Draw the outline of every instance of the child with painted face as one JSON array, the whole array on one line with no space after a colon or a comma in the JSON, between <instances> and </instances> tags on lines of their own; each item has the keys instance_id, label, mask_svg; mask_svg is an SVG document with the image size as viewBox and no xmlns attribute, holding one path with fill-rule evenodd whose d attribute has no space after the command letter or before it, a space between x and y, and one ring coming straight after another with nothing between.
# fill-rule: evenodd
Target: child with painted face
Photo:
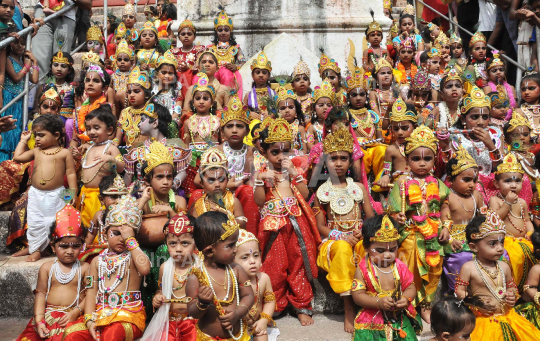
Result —
<instances>
[{"instance_id":1,"label":"child with painted face","mask_svg":"<svg viewBox=\"0 0 540 341\"><path fill-rule=\"evenodd\" d=\"M375 69L375 66L381 58L388 58L388 52L382 44L383 32L381 27L379 23L374 20L366 29L365 33L368 44L368 49L363 50L363 67L365 71L373 73ZM349 43L353 42L349 40Z\"/></svg>"},{"instance_id":2,"label":"child with painted face","mask_svg":"<svg viewBox=\"0 0 540 341\"><path fill-rule=\"evenodd\" d=\"M170 138L178 138L178 128L179 118L182 114L183 100L182 91L181 93L182 84L178 81L177 76L178 63L176 58L170 51L166 51L163 55L158 58L158 62L154 78L154 86L152 90L152 94L155 102L165 107L169 112L172 118L175 123L170 126Z\"/></svg>"},{"instance_id":3,"label":"child with painted face","mask_svg":"<svg viewBox=\"0 0 540 341\"><path fill-rule=\"evenodd\" d=\"M317 277L318 271L316 261L317 246L320 242L320 237L313 216L306 209L306 202L309 192L303 175L298 172L289 156L291 152L293 137L292 130L288 123L285 119L274 119L260 132L261 146L269 163L254 175L254 184L255 188L254 199L261 209L261 221L259 225L259 239L262 250L270 250L263 257L263 266L261 270L270 276L273 288L280 288L276 290L277 304L276 311L281 312L291 303L303 326L313 324L311 302L313 298L313 293L309 284L312 279ZM288 261L284 262L282 257L286 252ZM275 205L279 202L285 205ZM277 234L276 239L271 234Z\"/></svg>"},{"instance_id":4,"label":"child with painted face","mask_svg":"<svg viewBox=\"0 0 540 341\"><path fill-rule=\"evenodd\" d=\"M535 109L537 112L540 105L540 74L536 73L526 73L521 82L521 95L522 99L520 103L520 107L515 110L527 119L532 127L531 138L533 142L536 142L540 133L540 119L534 115Z\"/></svg>"},{"instance_id":5,"label":"child with painted face","mask_svg":"<svg viewBox=\"0 0 540 341\"><path fill-rule=\"evenodd\" d=\"M435 39L433 47L434 47L441 53L440 66L441 73L445 71L452 58L451 53L451 43L449 37L445 33L441 31L436 39Z\"/></svg>"},{"instance_id":6,"label":"child with painted face","mask_svg":"<svg viewBox=\"0 0 540 341\"><path fill-rule=\"evenodd\" d=\"M151 321L147 326L141 341L151 341L157 338L172 341L193 341L197 340L196 320L188 318L188 312L186 290L186 284L189 277L201 263L196 253L196 248L193 235L195 219L181 212L170 219L164 227L163 231L165 235L167 247L170 258L160 266L159 273L158 288L152 300L153 308L157 310Z\"/></svg>"},{"instance_id":7,"label":"child with painted face","mask_svg":"<svg viewBox=\"0 0 540 341\"><path fill-rule=\"evenodd\" d=\"M504 92L507 99L508 97L510 109L516 108L516 97L517 97L515 88L506 81L505 68L505 63L498 53L498 51L493 51L493 57L487 61L487 74L488 80L487 84L483 89L486 94L493 92ZM510 110L507 116L511 117L512 110Z\"/></svg>"},{"instance_id":8,"label":"child with painted face","mask_svg":"<svg viewBox=\"0 0 540 341\"><path fill-rule=\"evenodd\" d=\"M130 196L123 196L117 204L112 206L106 218L106 232L108 246L105 250L92 260L87 278L87 295L84 317L67 326L64 338L69 341L78 340L97 340L98 336L103 340L126 339L131 335L135 338L140 338L145 328L146 315L140 290L143 278L150 273L151 263L149 259L143 252L134 236L140 230L142 219L141 212L138 208L135 199Z\"/></svg>"},{"instance_id":9,"label":"child with painted face","mask_svg":"<svg viewBox=\"0 0 540 341\"><path fill-rule=\"evenodd\" d=\"M311 83L310 78L311 72L307 63L301 60L294 68L291 76L292 80L292 88L297 97L297 99L301 106L303 114L307 117L311 117L311 112L313 100L312 97L312 93L310 87Z\"/></svg>"},{"instance_id":10,"label":"child with painted face","mask_svg":"<svg viewBox=\"0 0 540 341\"><path fill-rule=\"evenodd\" d=\"M315 102L313 111L314 113L311 119L311 123L308 127L306 131L307 150L310 152L313 146L318 143L322 142L322 138L324 129L324 125L326 114L333 106L332 101L330 97L335 97L334 93L331 89L328 92L327 96L320 96ZM317 87L315 91L319 94L322 90Z\"/></svg>"},{"instance_id":11,"label":"child with painted face","mask_svg":"<svg viewBox=\"0 0 540 341\"><path fill-rule=\"evenodd\" d=\"M431 315L431 331L436 336L428 341L449 341L470 340L470 334L474 331L475 327L476 318L473 312L464 303L453 296L447 296L442 298L433 307Z\"/></svg>"},{"instance_id":12,"label":"child with painted face","mask_svg":"<svg viewBox=\"0 0 540 341\"><path fill-rule=\"evenodd\" d=\"M104 58L104 52L103 48L104 44L104 39L103 34L99 26L93 24L88 30L86 36L86 45L87 51L92 51Z\"/></svg>"},{"instance_id":13,"label":"child with painted face","mask_svg":"<svg viewBox=\"0 0 540 341\"><path fill-rule=\"evenodd\" d=\"M407 265L414 275L414 280L418 293L414 299L415 305L420 308L420 314L423 320L429 323L430 310L442 271L443 260L440 254L442 250L441 244L446 244L449 239L449 230L444 226L439 232L441 206L448 196L450 191L443 182L431 175L435 162L435 158L438 148L437 144L438 140L430 129L425 126L418 126L406 140L405 153L410 170L408 175L397 180L389 195L389 210L400 225L405 225L401 233L402 242L399 251L407 261Z\"/></svg>"},{"instance_id":14,"label":"child with painted face","mask_svg":"<svg viewBox=\"0 0 540 341\"><path fill-rule=\"evenodd\" d=\"M127 85L131 69L134 64L135 52L125 39L122 39L117 46L115 55L109 58L117 69L111 75L112 86L115 92L115 116L119 117L122 110L130 105L127 104Z\"/></svg>"},{"instance_id":15,"label":"child with painted face","mask_svg":"<svg viewBox=\"0 0 540 341\"><path fill-rule=\"evenodd\" d=\"M275 91L271 89L269 80L272 69L271 63L265 53L262 50L258 55L256 59L252 62L251 69L253 81L251 91L247 93L244 97L243 103L250 109L253 119L257 119L261 121L268 115L268 110L266 109L268 98L273 98L275 95Z\"/></svg>"},{"instance_id":16,"label":"child with painted face","mask_svg":"<svg viewBox=\"0 0 540 341\"><path fill-rule=\"evenodd\" d=\"M517 286L512 276L512 271L509 265L500 259L504 252L506 245L506 228L504 223L496 212L488 209L486 216L481 215L477 216L467 225L466 236L470 249L475 255L474 259L463 265L456 280L456 289L455 294L458 300L464 300L476 316L476 326L469 339L474 341L485 340L498 340L503 339L505 335L510 335L518 340L532 340L540 337L540 331L534 325L518 314L513 308L519 296ZM496 321L492 318L496 315Z\"/></svg>"},{"instance_id":17,"label":"child with painted face","mask_svg":"<svg viewBox=\"0 0 540 341\"><path fill-rule=\"evenodd\" d=\"M154 71L157 66L160 55L164 52L161 46L158 42L158 33L154 23L148 21L144 23L144 24L139 33L139 50L136 55L137 60L137 64L142 71L146 71L152 76L154 75Z\"/></svg>"},{"instance_id":18,"label":"child with painted face","mask_svg":"<svg viewBox=\"0 0 540 341\"><path fill-rule=\"evenodd\" d=\"M237 252L234 261L243 268L248 275L255 297L254 303L245 317L244 320L248 327L248 330L253 337L253 341L267 341L268 337L267 326L275 326L275 322L272 318L276 305L276 298L271 285L270 277L265 273L260 271L262 264L262 253L260 249L258 240L253 233L240 229L238 241L236 244Z\"/></svg>"},{"instance_id":19,"label":"child with painted face","mask_svg":"<svg viewBox=\"0 0 540 341\"><path fill-rule=\"evenodd\" d=\"M416 49L414 43L411 38L407 38L400 43L399 50L399 61L396 67L398 71L399 77L399 82L402 84L410 84L415 76L419 68L415 64L414 57Z\"/></svg>"},{"instance_id":20,"label":"child with painted face","mask_svg":"<svg viewBox=\"0 0 540 341\"><path fill-rule=\"evenodd\" d=\"M410 169L405 155L406 139L409 138L416 127L418 121L416 111L413 105L405 103L400 97L394 103L392 107L392 112L390 118L390 129L392 133L392 140L395 142L386 148L385 153L382 176L373 189L379 191L379 187L383 190L390 188L399 177L408 173Z\"/></svg>"},{"instance_id":21,"label":"child with painted face","mask_svg":"<svg viewBox=\"0 0 540 341\"><path fill-rule=\"evenodd\" d=\"M324 240L317 259L317 265L328 273L327 278L333 290L343 298L345 305L345 332L354 333L354 318L355 312L350 290L354 275L355 263L350 260L364 255L364 250L361 243L362 235L363 216L369 218L373 216L373 211L366 188L360 183L356 182L349 176L350 172L354 172L352 165L352 157L354 138L346 127L340 126L337 130L326 136L323 142L323 149L326 160L327 169L330 176L326 182L317 188L314 206L318 230ZM339 200L345 201L345 206L339 204L333 194L338 192L343 194ZM326 218L323 212L327 212Z\"/></svg>"},{"instance_id":22,"label":"child with painted face","mask_svg":"<svg viewBox=\"0 0 540 341\"><path fill-rule=\"evenodd\" d=\"M37 285L35 291L34 316L18 339L23 340L56 340L61 339L64 329L68 323L77 320L83 311L85 303L85 295L82 289L84 285L83 277L88 272L89 264L79 262L78 257L83 247L84 228L81 224L80 214L72 205L67 205L58 212L52 226L51 245L56 256L56 259L43 263L39 269Z\"/></svg>"},{"instance_id":23,"label":"child with painted face","mask_svg":"<svg viewBox=\"0 0 540 341\"><path fill-rule=\"evenodd\" d=\"M436 38L437 38L442 31L441 30L437 25L431 22L428 22L426 26L422 32L422 36L426 50L428 50L434 47Z\"/></svg>"},{"instance_id":24,"label":"child with painted face","mask_svg":"<svg viewBox=\"0 0 540 341\"><path fill-rule=\"evenodd\" d=\"M32 185L28 192L27 215L28 228L26 232L29 246L18 252L14 256L30 255L26 260L30 262L37 261L49 243L48 232L51 224L55 218L55 214L65 206L62 196L64 189L64 177L66 177L71 191L75 195L77 191L77 177L73 157L69 150L62 147L64 143L64 125L61 119L57 116L45 113L33 121L32 131L26 131L22 133L20 142L14 152L13 162L24 163L34 161L37 166L33 170L31 180ZM35 149L28 150L27 144L32 134L35 136ZM76 202L76 198L72 197L72 201Z\"/></svg>"},{"instance_id":25,"label":"child with painted face","mask_svg":"<svg viewBox=\"0 0 540 341\"><path fill-rule=\"evenodd\" d=\"M440 92L442 100L432 111L438 129L448 129L454 125L458 121L460 116L459 105L464 92L463 87L463 82L460 75L456 69L452 69L441 79L440 86Z\"/></svg>"},{"instance_id":26,"label":"child with painted face","mask_svg":"<svg viewBox=\"0 0 540 341\"><path fill-rule=\"evenodd\" d=\"M366 251L366 255L360 257L351 288L353 301L361 307L355 319L354 341L384 339L379 328L369 326L382 325L388 325L389 329L386 335L390 334L393 340L416 340L416 333L421 330L422 323L412 303L417 296L417 285L413 273L408 269L407 264L403 262L397 257L400 235L398 231L398 223L388 215L378 215L365 221L363 229L363 245Z\"/></svg>"},{"instance_id":27,"label":"child with painted face","mask_svg":"<svg viewBox=\"0 0 540 341\"><path fill-rule=\"evenodd\" d=\"M509 107L509 101L504 91L496 91L488 93L491 101L490 124L496 126L502 130L505 125L508 121L507 116L508 112L514 112Z\"/></svg>"},{"instance_id":28,"label":"child with painted face","mask_svg":"<svg viewBox=\"0 0 540 341\"><path fill-rule=\"evenodd\" d=\"M440 82L442 77L440 73L442 56L440 52L437 48L434 47L424 52L420 55L420 59L422 68L427 74L430 80L431 86L431 99L436 102L440 101L439 100Z\"/></svg>"},{"instance_id":29,"label":"child with painted face","mask_svg":"<svg viewBox=\"0 0 540 341\"><path fill-rule=\"evenodd\" d=\"M455 32L453 32L450 37L451 49L451 59L459 66L461 70L465 69L467 65L467 58L464 56L463 51L463 45L462 40L461 38L457 36Z\"/></svg>"},{"instance_id":30,"label":"child with painted face","mask_svg":"<svg viewBox=\"0 0 540 341\"><path fill-rule=\"evenodd\" d=\"M435 131L435 117L432 111L435 107L433 100L433 93L438 93L432 88L431 79L427 73L423 71L418 71L410 83L407 102L414 105L418 114L418 125L424 125Z\"/></svg>"},{"instance_id":31,"label":"child with painted face","mask_svg":"<svg viewBox=\"0 0 540 341\"><path fill-rule=\"evenodd\" d=\"M287 90L281 87L278 87L274 98L277 105L280 118L285 119L291 128L294 140L291 147L294 151L292 156L297 155L307 154L308 150L307 146L306 131L304 127L305 121L304 113L302 107L304 106L298 100L299 97L291 90ZM322 83L328 93L334 94L330 100L334 102L335 95L328 81L327 81ZM310 99L310 102L314 100L315 96L319 96L323 92L317 88ZM329 95L323 96L328 97Z\"/></svg>"},{"instance_id":32,"label":"child with painted face","mask_svg":"<svg viewBox=\"0 0 540 341\"><path fill-rule=\"evenodd\" d=\"M413 6L409 4L405 8L402 12L399 21L399 35L393 39L394 48L399 51L399 47L406 39L411 39L412 42L416 51L424 51L424 42L421 36L416 33L416 29L414 23L415 10Z\"/></svg>"},{"instance_id":33,"label":"child with painted face","mask_svg":"<svg viewBox=\"0 0 540 341\"><path fill-rule=\"evenodd\" d=\"M497 195L490 198L489 204L489 208L497 213L506 226L507 235L505 238L505 248L509 255L513 276L517 284L520 291L525 283L529 270L537 261L530 257L533 251L533 247L530 241L530 237L534 230L529 214L528 201L518 197L523 187L523 180L524 172L522 167L513 153L509 153L504 158L503 163L499 164L495 173L495 187L500 190Z\"/></svg>"},{"instance_id":34,"label":"child with painted face","mask_svg":"<svg viewBox=\"0 0 540 341\"><path fill-rule=\"evenodd\" d=\"M247 326L242 320L254 303L254 295L249 277L242 267L234 262L237 251L236 243L239 237L239 227L232 214L228 216L221 212L207 212L197 218L194 230L194 238L197 249L205 256L200 269L195 269L193 274L189 276L186 288L186 294L191 300L188 304L188 314L198 321L196 326L197 340L218 339L228 339L232 336L235 340L246 341L250 340L250 336L247 331Z\"/></svg>"},{"instance_id":35,"label":"child with painted face","mask_svg":"<svg viewBox=\"0 0 540 341\"><path fill-rule=\"evenodd\" d=\"M487 45L485 36L480 32L476 32L471 38L469 45L469 51L471 58L470 62L466 69L468 73L472 74L476 85L477 86L482 89L483 87L487 86L488 82L488 76L487 74L486 63Z\"/></svg>"},{"instance_id":36,"label":"child with painted face","mask_svg":"<svg viewBox=\"0 0 540 341\"><path fill-rule=\"evenodd\" d=\"M46 88L54 85L62 102L60 106L60 115L66 123L66 135L68 135L68 144L73 134L73 112L75 108L75 83L72 83L75 76L75 71L73 67L74 59L69 55L59 51L53 55L50 66L50 70L47 75L48 79L48 83L41 88L36 95L36 100L40 98L40 94L44 92Z\"/></svg>"},{"instance_id":37,"label":"child with painted face","mask_svg":"<svg viewBox=\"0 0 540 341\"><path fill-rule=\"evenodd\" d=\"M123 32L122 33L123 38L127 39L131 44L135 44L139 38L139 32L135 26L137 19L137 14L135 8L130 0L124 6L122 13L122 23L118 26L119 32ZM123 28L120 26L124 26Z\"/></svg>"},{"instance_id":38,"label":"child with painted face","mask_svg":"<svg viewBox=\"0 0 540 341\"><path fill-rule=\"evenodd\" d=\"M470 251L465 235L465 229L468 223L482 211L486 209L484 205L482 195L476 188L478 181L478 166L474 160L465 149L459 147L446 164L447 183L450 187L450 193L447 200L441 207L441 216L442 226L448 229L450 236L448 244L444 246L445 256L445 260L443 264L443 273L446 278L448 287L448 293L453 293L455 289L455 276L464 264L472 259L472 254Z\"/></svg>"},{"instance_id":39,"label":"child with painted face","mask_svg":"<svg viewBox=\"0 0 540 341\"><path fill-rule=\"evenodd\" d=\"M322 53L320 61L318 65L319 74L323 82L328 81L332 87L336 95L336 105L342 106L347 103L347 94L346 90L342 86L342 81L341 70L337 62L333 59L331 59L323 53Z\"/></svg>"}]
</instances>

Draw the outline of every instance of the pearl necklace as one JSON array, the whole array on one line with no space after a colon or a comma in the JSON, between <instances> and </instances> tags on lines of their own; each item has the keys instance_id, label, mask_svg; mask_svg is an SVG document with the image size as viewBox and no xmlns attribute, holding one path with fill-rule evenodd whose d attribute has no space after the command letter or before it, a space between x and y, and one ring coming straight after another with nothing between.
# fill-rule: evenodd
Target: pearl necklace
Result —
<instances>
[{"instance_id":1,"label":"pearl necklace","mask_svg":"<svg viewBox=\"0 0 540 341\"><path fill-rule=\"evenodd\" d=\"M223 150L227 157L228 163L228 171L231 176L237 176L243 174L245 162L246 157L248 148L245 143L240 150L235 150L230 147L228 142L226 140L223 145Z\"/></svg>"},{"instance_id":2,"label":"pearl necklace","mask_svg":"<svg viewBox=\"0 0 540 341\"><path fill-rule=\"evenodd\" d=\"M51 267L51 271L53 271L55 277L60 284L67 284L71 282L75 276L80 267L80 263L79 260L76 260L71 269L67 274L63 272L59 265L58 260L57 258Z\"/></svg>"},{"instance_id":3,"label":"pearl necklace","mask_svg":"<svg viewBox=\"0 0 540 341\"><path fill-rule=\"evenodd\" d=\"M104 148L104 150L102 154L105 154L107 151L109 147L112 142L111 140L108 140L106 141L94 144L91 145L86 152L82 162L82 168L84 169L88 169L93 167L97 165L102 162L101 160L93 163L94 164L88 165L86 165L87 157L88 156L91 149L95 146L100 146L106 144L108 145Z\"/></svg>"},{"instance_id":4,"label":"pearl necklace","mask_svg":"<svg viewBox=\"0 0 540 341\"><path fill-rule=\"evenodd\" d=\"M82 274L81 268L80 266L80 262L77 260L75 264L73 265L72 269L68 275L68 277L75 268L78 274L77 293L75 300L67 307L60 307L56 309L47 309L48 312L58 311L65 312L70 308L78 304L81 290ZM53 264L49 273L47 287L47 291L45 301L47 301L48 295L50 291L52 280L53 272L56 279L57 277L58 282L62 284L67 284L74 278L75 272L69 281L65 283L61 282L67 278L60 269L59 273L63 275L57 275L57 270L52 268L59 267L58 263L58 257Z\"/></svg>"},{"instance_id":5,"label":"pearl necklace","mask_svg":"<svg viewBox=\"0 0 540 341\"><path fill-rule=\"evenodd\" d=\"M471 195L472 198L474 203L474 208L470 210L466 209L464 205L460 199L458 194L452 189L450 189L452 193L454 193L456 196L459 202L463 209L467 212L474 212L473 215L473 217L471 219L475 217L476 212L477 208L476 199L475 201L474 195Z\"/></svg>"},{"instance_id":6,"label":"pearl necklace","mask_svg":"<svg viewBox=\"0 0 540 341\"><path fill-rule=\"evenodd\" d=\"M105 293L113 292L116 289L123 279L127 268L129 267L131 258L131 254L128 250L116 257L107 257L106 253L99 256L98 261L98 270L99 288L100 292ZM110 279L112 273L117 273L116 278L113 284L109 287L105 287L105 274L107 275L107 279ZM129 274L129 268L127 272Z\"/></svg>"}]
</instances>

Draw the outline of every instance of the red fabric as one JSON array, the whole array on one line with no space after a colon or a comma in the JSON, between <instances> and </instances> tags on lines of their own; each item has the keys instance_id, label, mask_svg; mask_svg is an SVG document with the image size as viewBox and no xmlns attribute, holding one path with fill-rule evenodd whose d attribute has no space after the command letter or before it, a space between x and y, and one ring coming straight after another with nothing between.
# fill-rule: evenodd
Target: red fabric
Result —
<instances>
[{"instance_id":1,"label":"red fabric","mask_svg":"<svg viewBox=\"0 0 540 341\"><path fill-rule=\"evenodd\" d=\"M196 341L197 337L196 327L197 320L193 319L187 319L180 321L169 321L168 341Z\"/></svg>"},{"instance_id":2,"label":"red fabric","mask_svg":"<svg viewBox=\"0 0 540 341\"><path fill-rule=\"evenodd\" d=\"M189 212L195 204L200 197L204 194L204 190L202 189L197 189L193 191L192 192L190 198L189 196L188 206L187 204L188 209L187 211Z\"/></svg>"},{"instance_id":3,"label":"red fabric","mask_svg":"<svg viewBox=\"0 0 540 341\"><path fill-rule=\"evenodd\" d=\"M17 339L17 341L40 341L44 340L51 341L61 341L63 334L63 330L55 335L51 335L51 337L46 339L41 338L35 329L34 330L33 318L31 318L24 331L20 335ZM46 323L46 326L50 333L55 329L62 329L59 324L56 322L50 325ZM64 316L64 312L53 312L50 315L54 320L58 320Z\"/></svg>"},{"instance_id":4,"label":"red fabric","mask_svg":"<svg viewBox=\"0 0 540 341\"><path fill-rule=\"evenodd\" d=\"M115 322L105 327L98 327L97 329L100 335L100 341L126 341L126 335L125 330L121 322ZM64 341L94 341L89 331L87 330L78 331L72 332L65 336ZM130 324L133 331L133 340L140 338L143 334L141 330L133 324ZM67 330L70 326L81 323L84 324L84 319L82 316L76 321L68 324L66 328Z\"/></svg>"},{"instance_id":5,"label":"red fabric","mask_svg":"<svg viewBox=\"0 0 540 341\"><path fill-rule=\"evenodd\" d=\"M200 159L201 158L197 159L197 165L196 167L190 166L187 167L186 172L186 179L182 182L181 187L185 192L185 196L186 198L190 198L193 191L197 190L196 186L195 185L194 180L198 171L200 162Z\"/></svg>"},{"instance_id":6,"label":"red fabric","mask_svg":"<svg viewBox=\"0 0 540 341\"><path fill-rule=\"evenodd\" d=\"M428 5L444 15L448 15L448 5L443 4L440 0L425 0L424 2ZM430 22L434 19L439 17L439 15L434 12L426 6L424 6L422 14L422 18L427 21Z\"/></svg>"},{"instance_id":7,"label":"red fabric","mask_svg":"<svg viewBox=\"0 0 540 341\"><path fill-rule=\"evenodd\" d=\"M182 99L185 100L186 98L186 94L189 88L192 84L193 79L194 75L192 70L188 70L184 72L177 72L177 76L182 85L181 91L182 95Z\"/></svg>"},{"instance_id":8,"label":"red fabric","mask_svg":"<svg viewBox=\"0 0 540 341\"><path fill-rule=\"evenodd\" d=\"M260 221L260 217L259 208L254 199L253 187L246 185L242 185L236 189L235 194L241 204L243 208L244 215L248 220L246 224L246 230L254 234L254 235L258 235L258 226Z\"/></svg>"}]
</instances>

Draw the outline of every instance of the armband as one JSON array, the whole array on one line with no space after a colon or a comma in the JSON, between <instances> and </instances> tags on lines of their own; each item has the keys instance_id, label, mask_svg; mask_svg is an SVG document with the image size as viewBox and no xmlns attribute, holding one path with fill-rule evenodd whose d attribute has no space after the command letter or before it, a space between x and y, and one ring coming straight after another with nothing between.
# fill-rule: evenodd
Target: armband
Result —
<instances>
[{"instance_id":1,"label":"armband","mask_svg":"<svg viewBox=\"0 0 540 341\"><path fill-rule=\"evenodd\" d=\"M125 163L124 159L122 155L123 154L118 154L115 158L117 162Z\"/></svg>"},{"instance_id":2,"label":"armband","mask_svg":"<svg viewBox=\"0 0 540 341\"><path fill-rule=\"evenodd\" d=\"M138 248L139 247L139 243L137 241L134 237L130 237L126 239L125 244L128 251L132 251Z\"/></svg>"},{"instance_id":3,"label":"armband","mask_svg":"<svg viewBox=\"0 0 540 341\"><path fill-rule=\"evenodd\" d=\"M537 307L540 307L540 292L537 292L534 297L533 300Z\"/></svg>"},{"instance_id":4,"label":"armband","mask_svg":"<svg viewBox=\"0 0 540 341\"><path fill-rule=\"evenodd\" d=\"M330 240L333 240L338 241L336 240L341 240L342 234L342 232L338 230L334 229L335 230L332 230L328 236L329 241Z\"/></svg>"},{"instance_id":5,"label":"armband","mask_svg":"<svg viewBox=\"0 0 540 341\"><path fill-rule=\"evenodd\" d=\"M93 276L86 276L85 278L86 286L85 284L85 289L91 289L93 286L93 281L94 283Z\"/></svg>"},{"instance_id":6,"label":"armband","mask_svg":"<svg viewBox=\"0 0 540 341\"><path fill-rule=\"evenodd\" d=\"M251 285L251 281L249 280L245 282L241 285L245 287L250 287Z\"/></svg>"},{"instance_id":7,"label":"armband","mask_svg":"<svg viewBox=\"0 0 540 341\"><path fill-rule=\"evenodd\" d=\"M263 299L265 303L267 303L271 302L276 301L276 297L274 293L275 292L265 291L264 293L264 297Z\"/></svg>"},{"instance_id":8,"label":"armband","mask_svg":"<svg viewBox=\"0 0 540 341\"><path fill-rule=\"evenodd\" d=\"M264 312L261 312L260 314L260 318L263 319L267 319L269 323L271 323L274 327L276 324L275 322L272 318L272 317Z\"/></svg>"},{"instance_id":9,"label":"armband","mask_svg":"<svg viewBox=\"0 0 540 341\"><path fill-rule=\"evenodd\" d=\"M386 162L385 160L383 167L383 171L382 176L387 175L391 175L392 166L392 162Z\"/></svg>"},{"instance_id":10,"label":"armband","mask_svg":"<svg viewBox=\"0 0 540 341\"><path fill-rule=\"evenodd\" d=\"M458 286L463 286L467 287L469 286L469 282L463 280L458 277L457 278L455 282L455 290L457 290Z\"/></svg>"},{"instance_id":11,"label":"armband","mask_svg":"<svg viewBox=\"0 0 540 341\"><path fill-rule=\"evenodd\" d=\"M365 290L367 289L366 285L355 278L352 282L351 291L353 292L361 290Z\"/></svg>"},{"instance_id":12,"label":"armband","mask_svg":"<svg viewBox=\"0 0 540 341\"><path fill-rule=\"evenodd\" d=\"M451 220L447 220L442 223L442 228L447 228L449 231L453 225L453 221Z\"/></svg>"}]
</instances>

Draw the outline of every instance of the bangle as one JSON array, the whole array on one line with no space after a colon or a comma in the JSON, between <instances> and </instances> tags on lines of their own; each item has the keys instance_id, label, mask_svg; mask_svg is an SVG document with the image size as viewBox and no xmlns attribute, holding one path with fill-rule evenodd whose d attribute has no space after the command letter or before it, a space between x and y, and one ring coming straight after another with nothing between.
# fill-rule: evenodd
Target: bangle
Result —
<instances>
[{"instance_id":1,"label":"bangle","mask_svg":"<svg viewBox=\"0 0 540 341\"><path fill-rule=\"evenodd\" d=\"M275 322L270 315L266 314L265 312L261 312L260 315L260 319L267 319L270 324L271 322L274 327L276 324Z\"/></svg>"},{"instance_id":2,"label":"bangle","mask_svg":"<svg viewBox=\"0 0 540 341\"><path fill-rule=\"evenodd\" d=\"M404 294L403 297L405 297L408 301L408 302L412 304L413 300L413 298L405 296Z\"/></svg>"},{"instance_id":3,"label":"bangle","mask_svg":"<svg viewBox=\"0 0 540 341\"><path fill-rule=\"evenodd\" d=\"M260 180L254 180L254 187L263 187L264 185L264 181Z\"/></svg>"},{"instance_id":4,"label":"bangle","mask_svg":"<svg viewBox=\"0 0 540 341\"><path fill-rule=\"evenodd\" d=\"M81 308L77 305L76 304L75 308L79 309L80 313L80 315L79 316L83 314L83 312Z\"/></svg>"},{"instance_id":5,"label":"bangle","mask_svg":"<svg viewBox=\"0 0 540 341\"><path fill-rule=\"evenodd\" d=\"M534 297L533 299L534 303L538 306L536 307L540 307L540 292L537 292Z\"/></svg>"},{"instance_id":6,"label":"bangle","mask_svg":"<svg viewBox=\"0 0 540 341\"><path fill-rule=\"evenodd\" d=\"M30 69L31 67L31 65L27 65L25 64L24 66L25 68Z\"/></svg>"},{"instance_id":7,"label":"bangle","mask_svg":"<svg viewBox=\"0 0 540 341\"><path fill-rule=\"evenodd\" d=\"M38 71L40 70L39 66L32 66L31 68Z\"/></svg>"},{"instance_id":8,"label":"bangle","mask_svg":"<svg viewBox=\"0 0 540 341\"><path fill-rule=\"evenodd\" d=\"M196 306L199 310L203 311L207 310L209 305L202 303L200 303L197 299ZM205 306L206 307L201 307L201 305Z\"/></svg>"},{"instance_id":9,"label":"bangle","mask_svg":"<svg viewBox=\"0 0 540 341\"><path fill-rule=\"evenodd\" d=\"M113 143L117 143L118 144L119 143L119 139L118 138L114 138L112 141Z\"/></svg>"},{"instance_id":10,"label":"bangle","mask_svg":"<svg viewBox=\"0 0 540 341\"><path fill-rule=\"evenodd\" d=\"M138 242L137 241L134 237L130 237L126 239L125 244L127 248L128 251L132 251L138 248L139 246Z\"/></svg>"},{"instance_id":11,"label":"bangle","mask_svg":"<svg viewBox=\"0 0 540 341\"><path fill-rule=\"evenodd\" d=\"M377 309L381 310L379 306L379 302L380 298L381 297L377 296L376 305Z\"/></svg>"}]
</instances>

